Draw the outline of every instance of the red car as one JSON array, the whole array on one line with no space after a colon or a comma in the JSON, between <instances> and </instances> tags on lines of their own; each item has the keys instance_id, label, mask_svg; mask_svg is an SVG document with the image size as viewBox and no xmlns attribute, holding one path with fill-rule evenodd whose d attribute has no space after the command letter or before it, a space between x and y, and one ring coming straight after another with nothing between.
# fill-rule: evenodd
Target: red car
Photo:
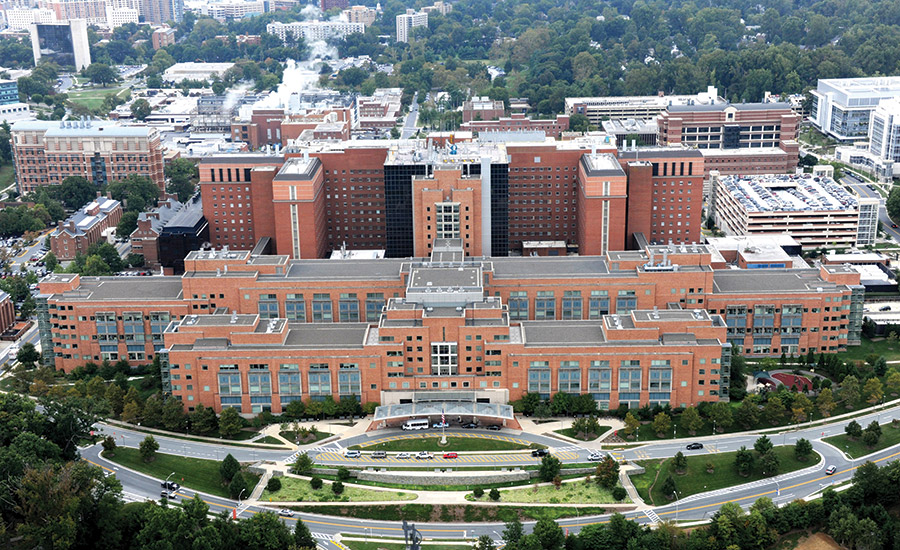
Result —
<instances>
[{"instance_id":1,"label":"red car","mask_svg":"<svg viewBox=\"0 0 900 550\"><path fill-rule=\"evenodd\" d=\"M443 458L446 459L454 459L458 458L458 454L455 452L447 452L443 454Z\"/></svg>"}]
</instances>

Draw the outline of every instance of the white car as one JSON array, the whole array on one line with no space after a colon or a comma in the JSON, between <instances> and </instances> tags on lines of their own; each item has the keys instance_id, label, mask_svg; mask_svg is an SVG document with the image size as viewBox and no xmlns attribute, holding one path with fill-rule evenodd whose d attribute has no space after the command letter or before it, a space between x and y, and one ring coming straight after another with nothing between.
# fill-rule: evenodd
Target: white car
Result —
<instances>
[{"instance_id":1,"label":"white car","mask_svg":"<svg viewBox=\"0 0 900 550\"><path fill-rule=\"evenodd\" d=\"M347 458L358 458L361 456L361 452L357 450L346 450L344 453L344 457Z\"/></svg>"},{"instance_id":2,"label":"white car","mask_svg":"<svg viewBox=\"0 0 900 550\"><path fill-rule=\"evenodd\" d=\"M421 451L423 452L419 452L416 456L416 459L423 460L429 460L434 458L434 454L425 451Z\"/></svg>"},{"instance_id":3,"label":"white car","mask_svg":"<svg viewBox=\"0 0 900 550\"><path fill-rule=\"evenodd\" d=\"M397 460L398 459L408 459L412 457L411 453L406 452L402 452L396 455Z\"/></svg>"}]
</instances>

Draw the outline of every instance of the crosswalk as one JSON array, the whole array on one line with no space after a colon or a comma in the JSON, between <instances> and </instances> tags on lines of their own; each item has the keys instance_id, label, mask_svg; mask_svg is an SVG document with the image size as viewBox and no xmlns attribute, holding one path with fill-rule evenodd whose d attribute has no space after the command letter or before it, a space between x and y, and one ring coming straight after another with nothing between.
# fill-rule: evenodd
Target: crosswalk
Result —
<instances>
[{"instance_id":1,"label":"crosswalk","mask_svg":"<svg viewBox=\"0 0 900 550\"><path fill-rule=\"evenodd\" d=\"M651 523L651 524L655 525L659 523L661 521L659 517L655 512L655 511L651 509L648 509L644 511L645 515L650 519Z\"/></svg>"}]
</instances>

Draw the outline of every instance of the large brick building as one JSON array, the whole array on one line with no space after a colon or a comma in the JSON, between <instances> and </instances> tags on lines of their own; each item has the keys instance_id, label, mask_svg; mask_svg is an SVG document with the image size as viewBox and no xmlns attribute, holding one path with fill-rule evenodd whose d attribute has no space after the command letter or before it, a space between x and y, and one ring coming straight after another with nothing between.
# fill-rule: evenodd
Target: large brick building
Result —
<instances>
[{"instance_id":1,"label":"large brick building","mask_svg":"<svg viewBox=\"0 0 900 550\"><path fill-rule=\"evenodd\" d=\"M133 174L148 177L163 190L165 185L163 151L159 133L156 129L144 126L125 126L104 121L73 120L69 121L18 121L11 128L12 147L18 188L22 194L33 191L43 186L60 184L66 177L75 176L85 177L99 187L113 181L124 179Z\"/></svg>"},{"instance_id":2,"label":"large brick building","mask_svg":"<svg viewBox=\"0 0 900 550\"><path fill-rule=\"evenodd\" d=\"M668 402L676 406L723 398L728 381L729 343L749 355L835 351L859 341L863 292L857 273L843 266L767 270L727 268L719 254L706 245L666 245L589 257L466 258L461 239L438 239L427 259L339 260L300 260L228 250L191 252L185 260L185 276L143 278L139 287L126 278L54 274L42 280L38 308L45 362L68 372L87 361L127 359L142 363L161 353L166 388L190 409L200 403L213 407L240 406L243 413L264 410L280 411L289 400L350 397L387 404L415 398L417 392L469 391L494 403L515 400L528 390L548 396L557 392L590 393L604 407Z\"/></svg>"},{"instance_id":3,"label":"large brick building","mask_svg":"<svg viewBox=\"0 0 900 550\"><path fill-rule=\"evenodd\" d=\"M77 211L65 221L60 221L58 227L50 235L50 249L60 261L73 260L77 254L85 254L91 245L101 241L104 237L104 232L117 226L123 214L123 210L120 202L107 197L99 197Z\"/></svg>"},{"instance_id":4,"label":"large brick building","mask_svg":"<svg viewBox=\"0 0 900 550\"><path fill-rule=\"evenodd\" d=\"M205 217L209 221L211 245L249 249L260 237L273 237L278 253L298 258L318 258L345 245L352 249L384 249L389 257L427 256L431 239L442 237L461 237L468 255L504 256L521 251L523 241L563 241L585 255L634 247L634 234L642 231L651 243L689 243L699 241L702 194L703 157L695 150L684 148L646 149L619 153L612 141L593 137L569 141L515 142L505 143L461 142L444 147L433 142L365 140L311 144L304 152L289 149L286 155L237 154L206 157L200 163L200 186ZM280 173L287 160L305 154L320 161L310 168L307 192L297 184L287 184ZM298 209L307 208L310 214L291 218L289 211L276 211L280 201L296 201ZM450 233L438 232L438 209L454 223ZM304 237L304 243L295 252L293 234ZM280 186L286 196L276 200L273 192ZM454 205L463 209L454 217ZM284 220L276 231L275 219ZM296 222L296 232L286 229Z\"/></svg>"}]
</instances>

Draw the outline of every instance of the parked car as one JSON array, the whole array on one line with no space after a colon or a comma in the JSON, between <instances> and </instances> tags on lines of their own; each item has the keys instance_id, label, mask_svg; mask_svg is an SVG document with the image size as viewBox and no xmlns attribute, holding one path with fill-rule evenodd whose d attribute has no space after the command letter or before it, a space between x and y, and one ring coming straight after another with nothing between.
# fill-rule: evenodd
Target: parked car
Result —
<instances>
[{"instance_id":1,"label":"parked car","mask_svg":"<svg viewBox=\"0 0 900 550\"><path fill-rule=\"evenodd\" d=\"M831 465L827 467L825 471L826 475L833 475L836 471L836 466L832 465Z\"/></svg>"},{"instance_id":2,"label":"parked car","mask_svg":"<svg viewBox=\"0 0 900 550\"><path fill-rule=\"evenodd\" d=\"M429 460L434 458L434 454L425 451L421 451L416 455L416 459L423 460Z\"/></svg>"},{"instance_id":3,"label":"parked car","mask_svg":"<svg viewBox=\"0 0 900 550\"><path fill-rule=\"evenodd\" d=\"M548 449L536 449L531 452L531 456L534 457L539 457L548 456L550 453Z\"/></svg>"},{"instance_id":4,"label":"parked car","mask_svg":"<svg viewBox=\"0 0 900 550\"><path fill-rule=\"evenodd\" d=\"M454 459L458 458L458 454L455 452L447 452L443 453L443 458L446 459Z\"/></svg>"},{"instance_id":5,"label":"parked car","mask_svg":"<svg viewBox=\"0 0 900 550\"><path fill-rule=\"evenodd\" d=\"M280 516L293 517L295 513L293 510L287 509L281 509L277 512Z\"/></svg>"},{"instance_id":6,"label":"parked car","mask_svg":"<svg viewBox=\"0 0 900 550\"><path fill-rule=\"evenodd\" d=\"M408 459L412 457L411 453L403 452L400 453L396 455L397 460L398 459Z\"/></svg>"},{"instance_id":7,"label":"parked car","mask_svg":"<svg viewBox=\"0 0 900 550\"><path fill-rule=\"evenodd\" d=\"M374 459L382 459L387 457L387 455L385 451L381 450L377 451L374 451L371 456Z\"/></svg>"},{"instance_id":8,"label":"parked car","mask_svg":"<svg viewBox=\"0 0 900 550\"><path fill-rule=\"evenodd\" d=\"M446 428L450 425L446 422L438 422L433 424L433 428L436 429Z\"/></svg>"},{"instance_id":9,"label":"parked car","mask_svg":"<svg viewBox=\"0 0 900 550\"><path fill-rule=\"evenodd\" d=\"M346 450L344 453L344 457L347 458L358 458L361 456L361 452L357 450Z\"/></svg>"},{"instance_id":10,"label":"parked car","mask_svg":"<svg viewBox=\"0 0 900 550\"><path fill-rule=\"evenodd\" d=\"M588 461L601 461L603 458L603 454L595 451L595 452L590 453L588 457L587 458Z\"/></svg>"},{"instance_id":11,"label":"parked car","mask_svg":"<svg viewBox=\"0 0 900 550\"><path fill-rule=\"evenodd\" d=\"M161 482L161 487L162 487L169 490L170 491L176 491L180 489L181 487L178 483L171 481L165 481Z\"/></svg>"},{"instance_id":12,"label":"parked car","mask_svg":"<svg viewBox=\"0 0 900 550\"><path fill-rule=\"evenodd\" d=\"M686 448L688 450L696 450L703 449L703 444L698 442L694 442L687 445Z\"/></svg>"}]
</instances>

